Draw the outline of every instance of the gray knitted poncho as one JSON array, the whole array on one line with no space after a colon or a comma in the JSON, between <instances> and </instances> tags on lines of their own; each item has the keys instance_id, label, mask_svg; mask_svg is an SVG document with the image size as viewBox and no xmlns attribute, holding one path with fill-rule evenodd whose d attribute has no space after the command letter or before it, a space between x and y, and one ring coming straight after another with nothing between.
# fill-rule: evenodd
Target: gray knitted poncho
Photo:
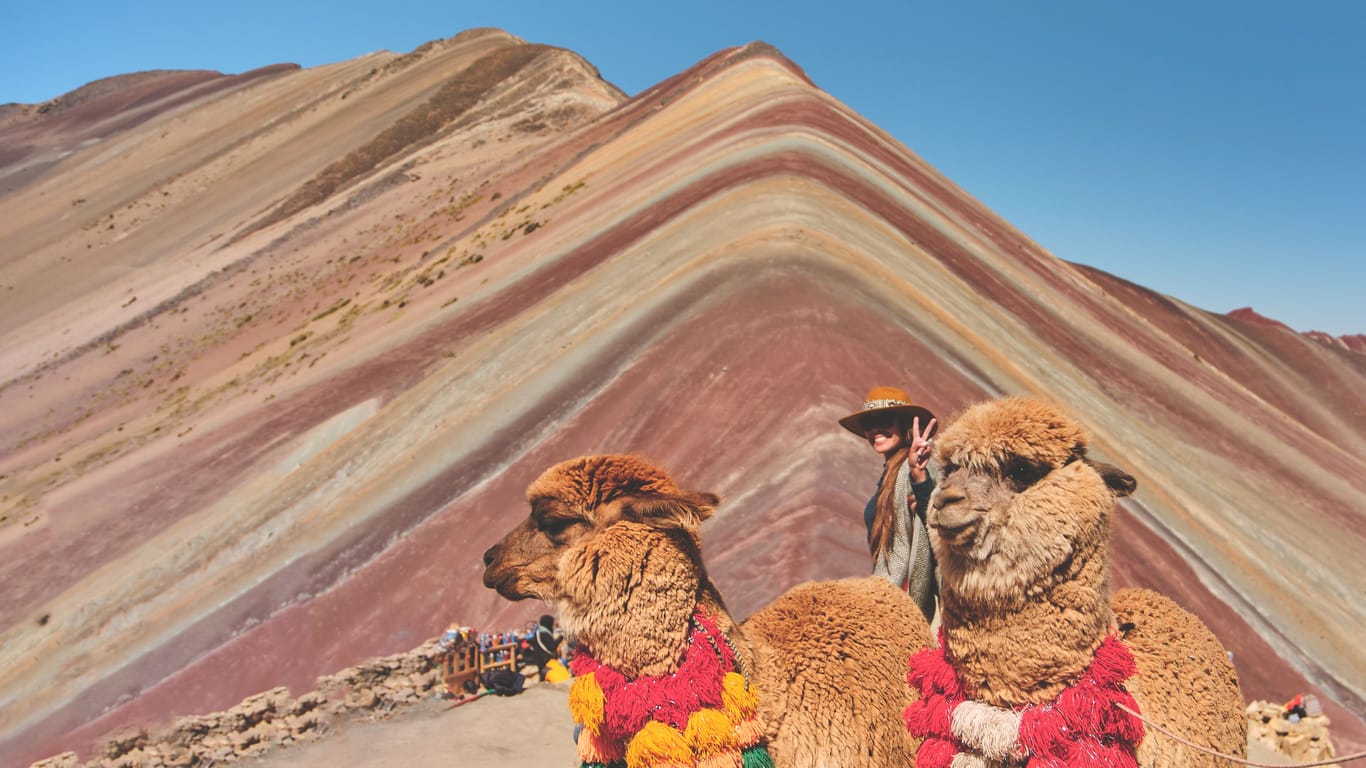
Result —
<instances>
[{"instance_id":1,"label":"gray knitted poncho","mask_svg":"<svg viewBox=\"0 0 1366 768\"><path fill-rule=\"evenodd\" d=\"M894 516L892 542L886 555L879 553L873 565L873 573L886 578L898 588L908 584L908 593L929 622L933 619L937 594L935 569L926 527L920 515L912 513L908 500L913 489L922 508L921 515L934 487L933 476L913 487L910 480L908 463L903 462L896 475L894 497L900 501L902 514ZM878 493L874 492L865 509L865 521L871 534L871 522L875 514Z\"/></svg>"}]
</instances>

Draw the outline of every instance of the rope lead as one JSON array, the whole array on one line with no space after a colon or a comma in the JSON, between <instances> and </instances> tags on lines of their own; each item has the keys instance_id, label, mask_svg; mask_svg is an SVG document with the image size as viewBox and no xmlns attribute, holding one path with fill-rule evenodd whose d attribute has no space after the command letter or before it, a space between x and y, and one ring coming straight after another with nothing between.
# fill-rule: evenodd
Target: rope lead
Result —
<instances>
[{"instance_id":1,"label":"rope lead","mask_svg":"<svg viewBox=\"0 0 1366 768\"><path fill-rule=\"evenodd\" d=\"M1292 764L1256 762L1224 753L1192 742L1154 722L1124 705L1117 702L1111 702L1119 709L1139 719L1146 725L1162 733L1172 739L1192 749L1236 763L1257 768L1309 768L1348 762L1366 758L1366 751L1319 761Z\"/></svg>"}]
</instances>

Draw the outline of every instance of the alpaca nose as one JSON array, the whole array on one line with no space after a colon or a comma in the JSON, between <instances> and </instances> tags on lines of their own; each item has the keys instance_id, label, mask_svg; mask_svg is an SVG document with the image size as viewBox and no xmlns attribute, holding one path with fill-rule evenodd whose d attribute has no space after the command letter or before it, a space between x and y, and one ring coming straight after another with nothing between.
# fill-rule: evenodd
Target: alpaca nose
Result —
<instances>
[{"instance_id":1,"label":"alpaca nose","mask_svg":"<svg viewBox=\"0 0 1366 768\"><path fill-rule=\"evenodd\" d=\"M932 500L931 505L935 510L939 510L946 506L962 501L966 498L965 494L955 485L942 485L937 489Z\"/></svg>"}]
</instances>

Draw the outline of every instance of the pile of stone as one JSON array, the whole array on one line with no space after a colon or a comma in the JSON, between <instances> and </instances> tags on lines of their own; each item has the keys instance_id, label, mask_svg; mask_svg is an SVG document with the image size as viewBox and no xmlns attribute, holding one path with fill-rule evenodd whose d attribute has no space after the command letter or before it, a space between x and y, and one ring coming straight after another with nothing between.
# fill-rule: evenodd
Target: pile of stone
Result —
<instances>
[{"instance_id":1,"label":"pile of stone","mask_svg":"<svg viewBox=\"0 0 1366 768\"><path fill-rule=\"evenodd\" d=\"M1257 741L1297 762L1314 762L1332 759L1336 753L1329 737L1329 718L1323 713L1318 699L1309 693L1295 698L1289 706L1260 700L1254 701L1246 707L1250 739Z\"/></svg>"},{"instance_id":2,"label":"pile of stone","mask_svg":"<svg viewBox=\"0 0 1366 768\"><path fill-rule=\"evenodd\" d=\"M251 696L225 712L181 717L165 732L150 733L143 728L118 734L104 743L93 760L82 764L76 752L68 752L33 763L31 768L209 768L266 752L270 749L318 739L343 718L384 719L400 708L441 693L443 648L436 638L406 653L381 658L319 678L316 689L293 699L287 688L280 687Z\"/></svg>"}]
</instances>

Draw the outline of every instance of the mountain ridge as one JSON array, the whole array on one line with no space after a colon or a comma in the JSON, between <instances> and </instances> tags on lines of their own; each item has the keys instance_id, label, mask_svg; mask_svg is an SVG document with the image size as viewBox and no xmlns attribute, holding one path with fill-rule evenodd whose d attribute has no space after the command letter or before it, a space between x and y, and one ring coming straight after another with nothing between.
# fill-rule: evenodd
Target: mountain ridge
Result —
<instances>
[{"instance_id":1,"label":"mountain ridge","mask_svg":"<svg viewBox=\"0 0 1366 768\"><path fill-rule=\"evenodd\" d=\"M0 281L42 298L0 319L7 376L0 393L0 547L6 551L3 635L10 670L0 673L0 752L30 755L178 711L221 708L266 687L302 685L358 659L412 646L451 621L509 622L539 608L503 603L478 584L478 555L520 511L522 488L545 465L574 454L609 450L647 453L691 487L720 491L726 500L704 534L717 580L741 615L790 582L866 570L856 511L874 478L866 450L832 426L872 382L900 381L946 417L975 399L1009 392L1059 399L1096 433L1096 449L1140 477L1140 493L1116 513L1116 580L1177 590L1253 667L1239 667L1252 693L1307 681L1351 708L1361 680L1346 639L1364 622L1351 603L1355 566L1341 555L1362 538L1361 446L1366 443L1355 354L1279 330L1209 314L1083 266L1061 263L881 131L815 87L797 66L763 43L719 52L629 100L576 54L553 51L536 71L485 91L480 107L281 222L231 238L335 158L381 134L487 51L525 44L505 33L484 31L442 40L391 73L383 90L366 74L389 55L282 73L203 107L198 155L145 176L196 181L141 187L171 200L169 212L136 223L113 193L107 240L34 211L0 219L0 234L25 233L25 258L64 271L60 285L3 264ZM36 184L124 188L156 126L145 123L122 139L123 165L106 149L75 154ZM107 287L82 288L69 265L82 250L142 262ZM1271 497L1302 503L1307 524L1334 525L1334 541L1287 541ZM1329 592L1304 606L1274 597L1306 573ZM0 196L0 213L23 211L33 188ZM153 259L120 244L138 238L155 246ZM1258 569L1270 552L1287 564L1267 576Z\"/></svg>"}]
</instances>

